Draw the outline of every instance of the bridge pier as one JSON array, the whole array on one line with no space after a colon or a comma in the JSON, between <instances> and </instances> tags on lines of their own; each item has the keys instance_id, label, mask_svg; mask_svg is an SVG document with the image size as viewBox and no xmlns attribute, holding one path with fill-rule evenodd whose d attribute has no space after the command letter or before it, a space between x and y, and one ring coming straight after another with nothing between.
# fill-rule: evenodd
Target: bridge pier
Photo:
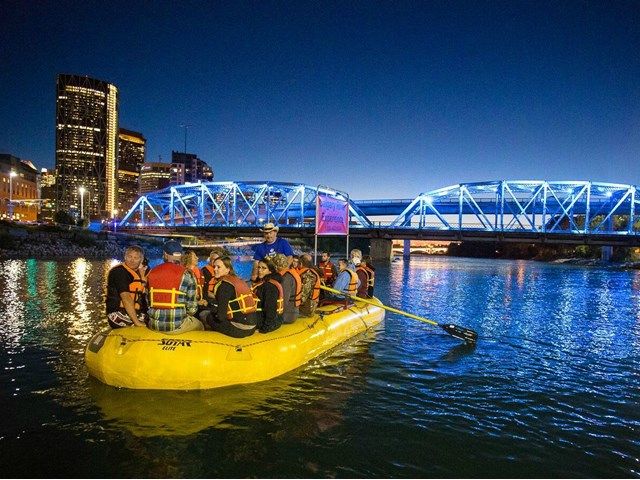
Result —
<instances>
[{"instance_id":1,"label":"bridge pier","mask_svg":"<svg viewBox=\"0 0 640 480\"><path fill-rule=\"evenodd\" d=\"M375 238L370 240L370 255L373 261L379 260L390 261L392 254L392 241L388 239L383 239Z\"/></svg>"},{"instance_id":2,"label":"bridge pier","mask_svg":"<svg viewBox=\"0 0 640 480\"><path fill-rule=\"evenodd\" d=\"M410 257L411 249L411 240L407 239L406 239L404 240L403 241L403 256L404 258L408 258Z\"/></svg>"},{"instance_id":3,"label":"bridge pier","mask_svg":"<svg viewBox=\"0 0 640 480\"><path fill-rule=\"evenodd\" d=\"M611 259L613 252L613 247L611 246L602 246L601 249L601 260L605 262L609 262Z\"/></svg>"}]
</instances>

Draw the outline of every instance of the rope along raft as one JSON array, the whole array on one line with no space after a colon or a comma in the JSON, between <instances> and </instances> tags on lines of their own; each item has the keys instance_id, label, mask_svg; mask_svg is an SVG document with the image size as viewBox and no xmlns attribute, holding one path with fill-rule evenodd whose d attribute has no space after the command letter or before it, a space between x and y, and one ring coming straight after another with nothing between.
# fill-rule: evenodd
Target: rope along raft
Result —
<instances>
[{"instance_id":1,"label":"rope along raft","mask_svg":"<svg viewBox=\"0 0 640 480\"><path fill-rule=\"evenodd\" d=\"M315 316L306 318L302 317L292 324L285 324L276 331L265 334L257 332L249 337L238 339L225 336L218 332L202 331L189 332L178 335L170 335L141 327L130 327L98 333L89 342L85 351L85 360L90 374L102 382L112 386L136 389L184 390L205 389L263 381L276 377L301 366L350 338L377 326L384 319L384 310L377 299L372 299L367 302L358 302L346 309L337 309L335 305L318 308Z\"/></svg>"}]
</instances>

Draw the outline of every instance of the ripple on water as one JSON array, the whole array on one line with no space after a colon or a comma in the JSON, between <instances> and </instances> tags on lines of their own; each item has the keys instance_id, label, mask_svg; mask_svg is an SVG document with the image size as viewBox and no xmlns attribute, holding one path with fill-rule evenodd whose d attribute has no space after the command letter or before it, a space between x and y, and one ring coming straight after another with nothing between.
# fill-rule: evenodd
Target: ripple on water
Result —
<instances>
[{"instance_id":1,"label":"ripple on water","mask_svg":"<svg viewBox=\"0 0 640 480\"><path fill-rule=\"evenodd\" d=\"M0 262L0 317L1 361L0 380L7 403L0 449L17 471L50 476L102 476L245 477L296 476L513 477L638 476L640 357L640 272L624 272L520 262L441 258L412 259L378 267L377 292L385 303L440 322L454 322L480 332L478 346L467 347L438 328L390 313L374 335L367 335L271 382L203 392L142 392L113 389L87 377L82 351L91 334L102 327L102 291L110 262L48 262L18 261ZM56 447L43 450L37 459L25 454L44 443Z\"/></svg>"}]
</instances>

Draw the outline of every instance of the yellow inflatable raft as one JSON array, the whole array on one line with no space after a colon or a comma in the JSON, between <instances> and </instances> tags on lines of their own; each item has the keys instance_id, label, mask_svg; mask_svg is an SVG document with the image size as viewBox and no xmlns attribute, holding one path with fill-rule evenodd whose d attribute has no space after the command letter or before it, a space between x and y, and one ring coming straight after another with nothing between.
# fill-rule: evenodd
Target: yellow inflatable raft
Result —
<instances>
[{"instance_id":1,"label":"yellow inflatable raft","mask_svg":"<svg viewBox=\"0 0 640 480\"><path fill-rule=\"evenodd\" d=\"M243 339L230 338L217 332L204 331L192 332L179 335L169 335L139 327L130 327L98 333L89 342L85 351L85 360L90 374L105 384L134 389L187 390L206 389L264 381L281 375L305 364L316 357L350 338L379 324L384 319L384 310L378 306L358 302L348 307L329 305L318 308L315 316L307 318L301 317L294 324L284 325L276 331L265 334L258 333Z\"/></svg>"}]
</instances>

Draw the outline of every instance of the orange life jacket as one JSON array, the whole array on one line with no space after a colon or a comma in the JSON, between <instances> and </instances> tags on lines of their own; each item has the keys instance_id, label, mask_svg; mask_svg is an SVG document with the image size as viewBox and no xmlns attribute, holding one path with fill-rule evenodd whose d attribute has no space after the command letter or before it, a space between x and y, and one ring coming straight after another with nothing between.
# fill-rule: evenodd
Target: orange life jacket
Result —
<instances>
[{"instance_id":1,"label":"orange life jacket","mask_svg":"<svg viewBox=\"0 0 640 480\"><path fill-rule=\"evenodd\" d=\"M358 282L358 278L357 274L353 271L349 269L344 269L349 273L350 277L350 280L346 293L350 295L356 295L357 291Z\"/></svg>"},{"instance_id":2,"label":"orange life jacket","mask_svg":"<svg viewBox=\"0 0 640 480\"><path fill-rule=\"evenodd\" d=\"M150 307L157 309L168 309L185 308L185 297L186 293L179 290L183 275L185 271L185 267L177 264L167 262L154 267L149 273L147 279L149 287L149 291Z\"/></svg>"},{"instance_id":3,"label":"orange life jacket","mask_svg":"<svg viewBox=\"0 0 640 480\"><path fill-rule=\"evenodd\" d=\"M225 275L217 281L215 288L215 293L223 282L227 282L233 286L235 293L235 297L228 302L227 313L227 319L233 320L234 314L239 312L245 315L251 313L256 312L257 308L255 298L251 290L247 284L235 275Z\"/></svg>"},{"instance_id":4,"label":"orange life jacket","mask_svg":"<svg viewBox=\"0 0 640 480\"><path fill-rule=\"evenodd\" d=\"M367 271L369 275L368 280L368 292L369 296L373 296L373 291L375 284L375 270L368 265L364 266L364 267Z\"/></svg>"},{"instance_id":5,"label":"orange life jacket","mask_svg":"<svg viewBox=\"0 0 640 480\"><path fill-rule=\"evenodd\" d=\"M209 264L208 264L203 268L206 269L210 274L210 278L209 282L205 285L207 289L207 292L208 296L214 296L215 286L218 280L216 278L214 274L214 267ZM203 283L204 281L204 275L203 277Z\"/></svg>"},{"instance_id":6,"label":"orange life jacket","mask_svg":"<svg viewBox=\"0 0 640 480\"><path fill-rule=\"evenodd\" d=\"M134 302L134 306L136 313L140 313L141 309L141 300L145 290L146 283L141 277L138 272L130 268L124 263L119 264L126 269L133 277L133 281L129 284L129 288L128 292L132 294L132 298ZM124 305L120 299L120 308L124 309Z\"/></svg>"},{"instance_id":7,"label":"orange life jacket","mask_svg":"<svg viewBox=\"0 0 640 480\"><path fill-rule=\"evenodd\" d=\"M363 268L367 271L368 275L368 286L372 288L375 284L375 272L372 268L367 265L362 267Z\"/></svg>"},{"instance_id":8,"label":"orange life jacket","mask_svg":"<svg viewBox=\"0 0 640 480\"><path fill-rule=\"evenodd\" d=\"M196 266L190 269L194 275L194 276L196 280L196 296L198 300L202 299L203 297L203 290L204 280L200 269Z\"/></svg>"},{"instance_id":9,"label":"orange life jacket","mask_svg":"<svg viewBox=\"0 0 640 480\"><path fill-rule=\"evenodd\" d=\"M281 272L281 275L284 276L284 274L289 273L294 278L296 285L294 296L291 300L293 300L296 307L300 306L301 302L302 286L302 281L300 275L296 269L288 268Z\"/></svg>"},{"instance_id":10,"label":"orange life jacket","mask_svg":"<svg viewBox=\"0 0 640 480\"><path fill-rule=\"evenodd\" d=\"M301 277L305 272L310 271L315 277L313 290L311 296L311 300L318 301L320 296L320 292L321 278L319 273L313 268L303 267L299 272Z\"/></svg>"},{"instance_id":11,"label":"orange life jacket","mask_svg":"<svg viewBox=\"0 0 640 480\"><path fill-rule=\"evenodd\" d=\"M327 262L320 261L322 262L319 262L319 266L323 273L323 278L325 282L331 282L334 278L334 267L333 263L329 260L325 261Z\"/></svg>"},{"instance_id":12,"label":"orange life jacket","mask_svg":"<svg viewBox=\"0 0 640 480\"><path fill-rule=\"evenodd\" d=\"M267 281L277 287L278 292L278 296L276 306L276 314L283 314L284 310L284 296L283 292L282 285L274 279L271 278ZM260 299L256 295L256 291L259 286L264 284L264 281L262 281L253 285L251 289L254 295L255 300L257 306L256 311L262 311L259 305Z\"/></svg>"},{"instance_id":13,"label":"orange life jacket","mask_svg":"<svg viewBox=\"0 0 640 480\"><path fill-rule=\"evenodd\" d=\"M356 274L359 272L363 272L364 274L365 281L361 281L361 284L357 290L359 296L363 297L368 296L368 287L371 279L370 272L365 266L359 265L356 269Z\"/></svg>"}]
</instances>

